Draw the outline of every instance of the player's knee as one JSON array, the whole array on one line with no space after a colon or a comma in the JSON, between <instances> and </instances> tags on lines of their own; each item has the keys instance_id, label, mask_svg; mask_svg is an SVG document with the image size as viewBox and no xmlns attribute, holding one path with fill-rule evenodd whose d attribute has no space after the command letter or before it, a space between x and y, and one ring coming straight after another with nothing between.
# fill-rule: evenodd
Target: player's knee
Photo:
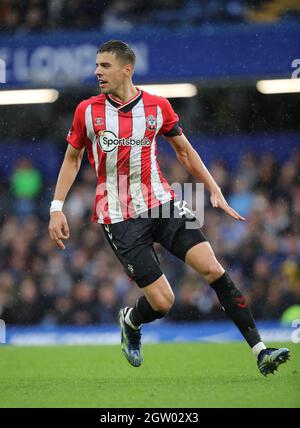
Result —
<instances>
[{"instance_id":1,"label":"player's knee","mask_svg":"<svg viewBox=\"0 0 300 428\"><path fill-rule=\"evenodd\" d=\"M153 309L158 312L162 314L162 316L166 315L169 312L173 305L175 300L175 297L173 291L171 294L171 292L166 295L157 297L155 300L152 304Z\"/></svg>"},{"instance_id":2,"label":"player's knee","mask_svg":"<svg viewBox=\"0 0 300 428\"><path fill-rule=\"evenodd\" d=\"M217 280L219 278L224 274L224 269L218 261L217 260L209 264L203 273L204 278L210 283Z\"/></svg>"}]
</instances>

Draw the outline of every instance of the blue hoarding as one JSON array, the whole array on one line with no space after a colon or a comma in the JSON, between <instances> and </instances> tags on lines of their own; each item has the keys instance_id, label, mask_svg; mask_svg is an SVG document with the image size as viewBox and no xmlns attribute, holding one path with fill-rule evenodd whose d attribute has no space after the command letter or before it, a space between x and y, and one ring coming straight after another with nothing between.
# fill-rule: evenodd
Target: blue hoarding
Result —
<instances>
[{"instance_id":1,"label":"blue hoarding","mask_svg":"<svg viewBox=\"0 0 300 428\"><path fill-rule=\"evenodd\" d=\"M178 33L165 30L149 31L138 29L129 33L85 32L64 32L33 34L0 35L0 58L5 61L7 85L22 86L35 86L48 85L63 86L94 83L95 54L99 45L110 39L121 39L129 43L136 52L137 58L135 77L138 82L173 81L211 79L274 77L290 77L294 70L292 64L295 59L300 58L300 26L279 24L266 26L229 26L182 30Z\"/></svg>"},{"instance_id":2,"label":"blue hoarding","mask_svg":"<svg viewBox=\"0 0 300 428\"><path fill-rule=\"evenodd\" d=\"M16 345L31 345L80 344L120 344L120 332L118 327L113 325L101 325L97 326L81 327L68 326L64 327L50 326L18 327L7 326L6 341L7 344ZM242 336L237 329L232 323L222 322L213 322L185 323L173 324L156 321L158 322L143 326L143 342L148 343L171 342L203 342L220 343L238 341L243 340ZM277 322L262 322L258 324L263 340L267 342L273 341L280 342L291 342L293 333L297 331L289 326L282 326Z\"/></svg>"}]
</instances>

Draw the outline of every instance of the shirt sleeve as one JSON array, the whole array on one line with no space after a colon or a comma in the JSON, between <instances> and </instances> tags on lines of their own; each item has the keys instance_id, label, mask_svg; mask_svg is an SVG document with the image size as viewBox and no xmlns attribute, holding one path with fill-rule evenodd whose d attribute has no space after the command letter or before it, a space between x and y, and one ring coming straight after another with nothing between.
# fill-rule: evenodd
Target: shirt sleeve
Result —
<instances>
[{"instance_id":1,"label":"shirt sleeve","mask_svg":"<svg viewBox=\"0 0 300 428\"><path fill-rule=\"evenodd\" d=\"M162 110L163 122L162 126L157 134L161 135L170 136L175 136L180 135L182 134L182 130L179 126L178 124L179 118L178 116L173 109L170 103L167 99L163 98L161 98L161 102L160 106Z\"/></svg>"},{"instance_id":2,"label":"shirt sleeve","mask_svg":"<svg viewBox=\"0 0 300 428\"><path fill-rule=\"evenodd\" d=\"M67 142L71 144L74 148L80 150L85 146L86 134L86 130L84 116L84 107L81 102L77 107L75 111L74 117L71 129L69 131L66 138Z\"/></svg>"}]
</instances>

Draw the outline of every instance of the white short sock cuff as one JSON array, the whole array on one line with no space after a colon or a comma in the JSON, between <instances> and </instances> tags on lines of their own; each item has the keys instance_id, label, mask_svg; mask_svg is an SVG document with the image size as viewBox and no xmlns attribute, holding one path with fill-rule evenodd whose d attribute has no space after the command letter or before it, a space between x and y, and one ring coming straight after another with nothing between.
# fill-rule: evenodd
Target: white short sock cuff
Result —
<instances>
[{"instance_id":1,"label":"white short sock cuff","mask_svg":"<svg viewBox=\"0 0 300 428\"><path fill-rule=\"evenodd\" d=\"M259 353L263 350L267 348L266 347L264 343L262 342L257 343L255 346L252 347L252 351L255 356L258 357Z\"/></svg>"},{"instance_id":2,"label":"white short sock cuff","mask_svg":"<svg viewBox=\"0 0 300 428\"><path fill-rule=\"evenodd\" d=\"M130 314L133 308L130 308L127 312L125 316L125 323L131 327L133 329L137 330L141 327L139 326L135 326L130 319Z\"/></svg>"}]
</instances>

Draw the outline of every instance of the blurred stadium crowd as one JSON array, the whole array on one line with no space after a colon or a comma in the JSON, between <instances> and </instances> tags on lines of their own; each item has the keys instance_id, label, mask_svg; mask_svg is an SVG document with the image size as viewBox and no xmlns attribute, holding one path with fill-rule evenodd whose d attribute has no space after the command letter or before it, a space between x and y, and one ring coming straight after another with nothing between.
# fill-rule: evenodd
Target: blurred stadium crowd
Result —
<instances>
[{"instance_id":1,"label":"blurred stadium crowd","mask_svg":"<svg viewBox=\"0 0 300 428\"><path fill-rule=\"evenodd\" d=\"M29 157L17 160L13 173L0 182L0 317L10 324L82 324L115 323L118 310L125 305L133 305L141 292L128 278L105 240L101 227L90 220L96 181L94 173L89 166L84 165L63 209L68 217L71 234L66 251L58 251L48 236L49 203L53 196L53 183L49 184L38 164L33 165ZM284 163L280 163L270 154L259 157L249 153L244 155L240 164L233 169L216 159L209 168L221 187L230 205L247 218L245 223L235 222L224 213L211 207L208 197L206 201L204 230L219 259L248 297L255 319L279 319L287 307L300 303L300 151ZM84 31L92 29L126 34L136 28L168 28L174 30L208 26L212 28L219 24L276 23L282 19L289 23L300 19L300 0L153 0L149 2L141 0L0 0L0 33L21 36L37 32L62 33L66 30ZM231 134L237 132L298 130L297 104L285 99L276 101L263 99L255 93L231 89L205 89L188 105L184 103L175 107L193 133ZM172 321L227 320L212 291L194 271L157 245L156 249L164 271L176 294L176 303L166 319ZM45 108L10 111L2 120L7 138L32 135L60 139L57 133L62 129L64 134L67 125L57 123L64 120L65 109L57 104L55 112L56 127L44 125L54 122ZM162 154L161 164L170 183L194 181L175 159ZM69 99L65 103L69 115L75 99ZM20 117L17 125L14 117Z\"/></svg>"},{"instance_id":2,"label":"blurred stadium crowd","mask_svg":"<svg viewBox=\"0 0 300 428\"><path fill-rule=\"evenodd\" d=\"M94 28L124 30L128 30L138 25L146 26L161 25L172 27L211 25L227 23L275 22L280 19L299 20L300 14L300 5L298 0L213 0L209 1L201 0L153 0L149 2L141 0L36 0L26 0L21 2L16 0L0 0L0 31L22 32L41 31L57 29L87 29Z\"/></svg>"},{"instance_id":3,"label":"blurred stadium crowd","mask_svg":"<svg viewBox=\"0 0 300 428\"><path fill-rule=\"evenodd\" d=\"M68 218L71 234L66 251L56 250L48 235L48 211L53 189L49 189L39 169L28 159L20 159L10 179L0 187L0 317L10 324L71 324L80 325L116 322L116 316L119 308L125 305L133 305L141 291L130 281L105 240L101 227L90 220L95 186L95 174L89 166L84 166L67 200L64 210ZM259 158L248 152L235 170L231 170L218 159L209 168L232 206L248 219L245 223L235 222L224 213L211 207L207 197L204 230L219 258L251 301L252 310L256 319L279 319L285 308L293 304L300 304L300 151L287 162L279 165L273 155L267 154ZM218 320L226 318L212 291L195 272L157 245L157 251L164 271L176 294L176 303L166 319L172 321ZM191 178L176 159L162 155L161 164L170 183L192 182Z\"/></svg>"}]
</instances>

